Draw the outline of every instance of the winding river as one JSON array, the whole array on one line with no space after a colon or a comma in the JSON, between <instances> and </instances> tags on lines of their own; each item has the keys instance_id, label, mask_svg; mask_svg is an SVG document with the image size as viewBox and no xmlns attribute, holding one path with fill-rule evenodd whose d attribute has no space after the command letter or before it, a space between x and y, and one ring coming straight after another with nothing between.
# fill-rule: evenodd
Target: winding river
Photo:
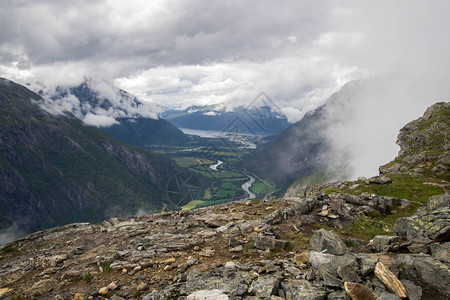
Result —
<instances>
[{"instance_id":1,"label":"winding river","mask_svg":"<svg viewBox=\"0 0 450 300\"><path fill-rule=\"evenodd\" d=\"M218 160L217 163L209 166L210 168L211 169L215 171L217 171L217 168L222 164L224 163L220 160Z\"/></svg>"},{"instance_id":2,"label":"winding river","mask_svg":"<svg viewBox=\"0 0 450 300\"><path fill-rule=\"evenodd\" d=\"M256 196L250 189L250 188L255 181L256 181L254 177L250 175L246 174L245 174L249 179L250 180L242 184L241 188L248 194L248 197L247 197L241 200L244 201L254 199L256 198ZM219 166L224 163L220 160L218 160L217 163L209 166L212 170L217 171L218 166Z\"/></svg>"},{"instance_id":3,"label":"winding river","mask_svg":"<svg viewBox=\"0 0 450 300\"><path fill-rule=\"evenodd\" d=\"M250 188L255 181L255 178L249 175L246 175L251 179L243 184L242 185L242 189L246 192L247 192L249 196L247 198L243 199L243 201L248 200L255 199L256 197L256 196L252 191L251 193Z\"/></svg>"}]
</instances>

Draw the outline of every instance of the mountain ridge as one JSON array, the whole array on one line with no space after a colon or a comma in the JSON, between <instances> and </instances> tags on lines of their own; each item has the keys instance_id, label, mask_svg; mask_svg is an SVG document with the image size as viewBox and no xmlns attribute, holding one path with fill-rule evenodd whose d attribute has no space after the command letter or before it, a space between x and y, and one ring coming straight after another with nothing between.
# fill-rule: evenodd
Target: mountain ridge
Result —
<instances>
[{"instance_id":1,"label":"mountain ridge","mask_svg":"<svg viewBox=\"0 0 450 300\"><path fill-rule=\"evenodd\" d=\"M104 82L98 82L92 80L86 80L78 86L65 88L58 87L52 92L46 92L41 89L38 93L45 98L40 103L42 107L52 113L68 110L78 118L88 125L94 125L110 135L126 143L140 146L159 145L163 144L172 145L183 145L191 140L181 130L167 120L160 118L157 114L158 108L148 103L144 103L131 94L112 85Z\"/></svg>"},{"instance_id":2,"label":"mountain ridge","mask_svg":"<svg viewBox=\"0 0 450 300\"><path fill-rule=\"evenodd\" d=\"M240 106L228 111L224 108L216 109L214 105L200 106L192 106L180 111L178 110L168 110L161 115L176 125L181 128L220 131L252 134L266 136L277 134L281 132L290 126L285 116L275 108L265 105L256 108L256 102L255 106L249 107Z\"/></svg>"},{"instance_id":3,"label":"mountain ridge","mask_svg":"<svg viewBox=\"0 0 450 300\"><path fill-rule=\"evenodd\" d=\"M5 79L0 80L0 118L1 122L0 159L0 177L1 223L3 228L13 225L27 232L82 220L96 222L108 217L135 213L139 210L150 212L157 212L165 205L176 208L168 199L166 193L167 185L172 176L183 170L168 158L161 154L119 142L96 128L82 124L78 119L70 115L54 116L42 110L35 102L41 100L40 96L21 86Z\"/></svg>"}]
</instances>

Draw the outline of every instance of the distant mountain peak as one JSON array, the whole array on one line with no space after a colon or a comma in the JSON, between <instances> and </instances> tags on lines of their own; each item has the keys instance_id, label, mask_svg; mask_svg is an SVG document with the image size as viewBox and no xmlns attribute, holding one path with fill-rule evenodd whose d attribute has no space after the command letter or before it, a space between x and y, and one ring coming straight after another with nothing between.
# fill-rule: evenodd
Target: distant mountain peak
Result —
<instances>
[{"instance_id":1,"label":"distant mountain peak","mask_svg":"<svg viewBox=\"0 0 450 300\"><path fill-rule=\"evenodd\" d=\"M103 81L98 81L87 77L80 85L72 87L57 87L54 89L41 88L39 94L45 99L39 103L42 108L53 114L62 114L65 112L70 112L85 123L91 125L98 127L107 127L119 123L116 118L143 118L158 119L159 108L151 103L141 101L131 94L118 88L109 82Z\"/></svg>"},{"instance_id":2,"label":"distant mountain peak","mask_svg":"<svg viewBox=\"0 0 450 300\"><path fill-rule=\"evenodd\" d=\"M245 132L250 134L265 135L274 135L279 133L290 126L288 120L284 114L276 109L267 105L251 107L237 106L230 110L225 109L223 106L212 105L202 106L194 105L181 110L166 110L162 115L163 117L181 128L222 131L228 131ZM238 126L234 125L241 124Z\"/></svg>"}]
</instances>

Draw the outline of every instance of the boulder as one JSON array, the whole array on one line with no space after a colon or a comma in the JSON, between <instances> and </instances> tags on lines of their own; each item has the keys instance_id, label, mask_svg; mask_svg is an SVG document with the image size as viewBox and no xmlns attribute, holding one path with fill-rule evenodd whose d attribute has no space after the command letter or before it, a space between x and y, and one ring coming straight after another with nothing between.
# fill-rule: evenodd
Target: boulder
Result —
<instances>
[{"instance_id":1,"label":"boulder","mask_svg":"<svg viewBox=\"0 0 450 300\"><path fill-rule=\"evenodd\" d=\"M203 290L197 291L187 296L186 300L227 300L230 298L220 290L216 289L212 289L214 290Z\"/></svg>"},{"instance_id":2,"label":"boulder","mask_svg":"<svg viewBox=\"0 0 450 300\"><path fill-rule=\"evenodd\" d=\"M376 299L378 300L401 300L401 298L393 294L387 292L384 292L380 295L381 296Z\"/></svg>"},{"instance_id":3,"label":"boulder","mask_svg":"<svg viewBox=\"0 0 450 300\"><path fill-rule=\"evenodd\" d=\"M376 251L381 252L386 252L390 250L394 244L400 242L400 238L397 236L378 235L373 238L373 245Z\"/></svg>"},{"instance_id":4,"label":"boulder","mask_svg":"<svg viewBox=\"0 0 450 300\"><path fill-rule=\"evenodd\" d=\"M395 262L398 266L402 278L410 280L414 283L422 287L423 291L423 297L426 299L431 297L435 297L435 299L450 299L450 271L447 265L428 255L424 254L401 254L396 257Z\"/></svg>"},{"instance_id":5,"label":"boulder","mask_svg":"<svg viewBox=\"0 0 450 300\"><path fill-rule=\"evenodd\" d=\"M249 287L254 279L249 271L241 271L236 268L221 267L203 273L201 272L196 273L192 272L187 278L186 282L180 286L175 288L179 290L173 297L177 296L179 294L183 294L188 295L196 291L216 289L220 290L231 298L234 299L248 293ZM163 293L167 293L166 289Z\"/></svg>"},{"instance_id":6,"label":"boulder","mask_svg":"<svg viewBox=\"0 0 450 300\"><path fill-rule=\"evenodd\" d=\"M254 240L254 244L256 249L265 250L267 249L272 250L274 247L274 239L273 237L265 236L256 236L252 239Z\"/></svg>"},{"instance_id":7,"label":"boulder","mask_svg":"<svg viewBox=\"0 0 450 300\"><path fill-rule=\"evenodd\" d=\"M430 241L439 242L450 240L450 195L445 194L443 195L437 195L430 197L426 208L421 210L411 217L401 218L396 221L392 224L392 231L398 235L412 241L419 242L424 242L426 243Z\"/></svg>"},{"instance_id":8,"label":"boulder","mask_svg":"<svg viewBox=\"0 0 450 300\"><path fill-rule=\"evenodd\" d=\"M411 217L397 219L392 225L391 228L392 232L401 237L407 238L408 240L420 243L427 243L431 241L440 242L449 240L450 236L450 208L444 208L446 209L437 210L430 212L427 211L424 216L414 215Z\"/></svg>"},{"instance_id":9,"label":"boulder","mask_svg":"<svg viewBox=\"0 0 450 300\"><path fill-rule=\"evenodd\" d=\"M299 279L290 279L281 281L281 287L285 294L286 299L301 300L322 300L326 299L326 292L319 290L311 285L308 281Z\"/></svg>"},{"instance_id":10,"label":"boulder","mask_svg":"<svg viewBox=\"0 0 450 300\"><path fill-rule=\"evenodd\" d=\"M344 284L346 293L353 299L351 300L376 300L376 299L372 291L367 287L361 284L357 283L349 282L345 282Z\"/></svg>"},{"instance_id":11,"label":"boulder","mask_svg":"<svg viewBox=\"0 0 450 300\"><path fill-rule=\"evenodd\" d=\"M339 280L339 279L332 275L326 272L323 272L322 274L322 278L325 286L337 287L341 287L343 284L343 282Z\"/></svg>"},{"instance_id":12,"label":"boulder","mask_svg":"<svg viewBox=\"0 0 450 300\"><path fill-rule=\"evenodd\" d=\"M378 258L374 257L363 257L359 259L359 264L360 268L359 269L359 273L364 277L374 272L375 268L376 265L379 260Z\"/></svg>"},{"instance_id":13,"label":"boulder","mask_svg":"<svg viewBox=\"0 0 450 300\"><path fill-rule=\"evenodd\" d=\"M401 298L406 298L407 296L406 290L405 286L401 282L389 269L385 267L383 263L379 262L376 265L375 270L375 274L386 286L391 291L397 296Z\"/></svg>"},{"instance_id":14,"label":"boulder","mask_svg":"<svg viewBox=\"0 0 450 300\"><path fill-rule=\"evenodd\" d=\"M309 261L309 257L310 253L308 252L303 252L296 255L295 254L294 260L297 264L306 263Z\"/></svg>"},{"instance_id":15,"label":"boulder","mask_svg":"<svg viewBox=\"0 0 450 300\"><path fill-rule=\"evenodd\" d=\"M13 292L13 290L8 288L0 288L0 297L2 297L6 295L11 292Z\"/></svg>"},{"instance_id":16,"label":"boulder","mask_svg":"<svg viewBox=\"0 0 450 300\"><path fill-rule=\"evenodd\" d=\"M265 298L270 298L270 295L274 294L274 292L278 290L279 282L280 284L280 279L274 276L273 276L267 275L269 276L263 276L259 277L254 281L252 283L249 288L249 293Z\"/></svg>"},{"instance_id":17,"label":"boulder","mask_svg":"<svg viewBox=\"0 0 450 300\"><path fill-rule=\"evenodd\" d=\"M353 266L351 265L342 265L344 266L339 266L337 270L337 274L341 277L343 281L355 282L359 282L362 280L361 279L356 272Z\"/></svg>"},{"instance_id":18,"label":"boulder","mask_svg":"<svg viewBox=\"0 0 450 300\"><path fill-rule=\"evenodd\" d=\"M404 285L407 291L408 299L411 300L421 300L422 298L422 291L421 287L416 285L412 282L408 280L401 280L401 281Z\"/></svg>"},{"instance_id":19,"label":"boulder","mask_svg":"<svg viewBox=\"0 0 450 300\"><path fill-rule=\"evenodd\" d=\"M343 241L335 234L331 231L328 231L324 229L321 229L316 231L310 241L310 244L314 250L321 252L323 251L326 253L337 255L342 255L347 252L347 248Z\"/></svg>"},{"instance_id":20,"label":"boulder","mask_svg":"<svg viewBox=\"0 0 450 300\"><path fill-rule=\"evenodd\" d=\"M427 206L427 210L430 211L436 210L449 208L450 206L450 194L442 194L444 195L439 195L431 196L428 200Z\"/></svg>"},{"instance_id":21,"label":"boulder","mask_svg":"<svg viewBox=\"0 0 450 300\"><path fill-rule=\"evenodd\" d=\"M431 253L434 258L439 260L442 262L446 263L450 263L450 242L446 242L448 243L441 244L437 243L433 244L430 245Z\"/></svg>"},{"instance_id":22,"label":"boulder","mask_svg":"<svg viewBox=\"0 0 450 300\"><path fill-rule=\"evenodd\" d=\"M341 256L324 253L312 251L310 254L310 259L309 261L315 269L324 271L329 273L334 276L338 276L337 269L341 266L350 265L356 268L356 259L354 255L350 253L345 253L347 254Z\"/></svg>"},{"instance_id":23,"label":"boulder","mask_svg":"<svg viewBox=\"0 0 450 300\"><path fill-rule=\"evenodd\" d=\"M241 243L233 237L230 237L228 244L229 249L230 248L234 248L240 245L241 245Z\"/></svg>"},{"instance_id":24,"label":"boulder","mask_svg":"<svg viewBox=\"0 0 450 300\"><path fill-rule=\"evenodd\" d=\"M386 176L382 175L378 176L375 176L368 179L365 181L369 184L389 184L393 182L394 181L390 178Z\"/></svg>"},{"instance_id":25,"label":"boulder","mask_svg":"<svg viewBox=\"0 0 450 300\"><path fill-rule=\"evenodd\" d=\"M336 291L327 295L327 300L350 300L351 298L343 291Z\"/></svg>"},{"instance_id":26,"label":"boulder","mask_svg":"<svg viewBox=\"0 0 450 300\"><path fill-rule=\"evenodd\" d=\"M419 243L412 243L411 245L407 246L407 248L409 251L409 252L414 254L421 253L428 253L428 249L427 244Z\"/></svg>"},{"instance_id":27,"label":"boulder","mask_svg":"<svg viewBox=\"0 0 450 300\"><path fill-rule=\"evenodd\" d=\"M98 294L102 295L106 295L108 292L109 291L107 287L103 287L98 290Z\"/></svg>"}]
</instances>

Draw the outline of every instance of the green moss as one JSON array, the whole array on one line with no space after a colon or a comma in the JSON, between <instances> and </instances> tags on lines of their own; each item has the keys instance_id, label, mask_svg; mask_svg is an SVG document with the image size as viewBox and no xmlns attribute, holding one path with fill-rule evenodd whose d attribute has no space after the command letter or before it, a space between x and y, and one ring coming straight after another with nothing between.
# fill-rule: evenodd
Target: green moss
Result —
<instances>
[{"instance_id":1,"label":"green moss","mask_svg":"<svg viewBox=\"0 0 450 300\"><path fill-rule=\"evenodd\" d=\"M302 234L294 233L291 233L281 236L281 239L290 241L288 246L287 247L286 251L295 251L299 252L304 251L308 249L310 249L310 237L306 236Z\"/></svg>"},{"instance_id":2,"label":"green moss","mask_svg":"<svg viewBox=\"0 0 450 300\"><path fill-rule=\"evenodd\" d=\"M363 240L368 241L377 235L391 235L390 229L393 222L402 217L408 217L414 214L421 205L414 203L403 209L399 209L398 207L392 207L397 209L394 214L389 212L383 214L374 214L370 217L360 217L356 218L352 225L349 229L345 229L339 230L343 235Z\"/></svg>"},{"instance_id":3,"label":"green moss","mask_svg":"<svg viewBox=\"0 0 450 300\"><path fill-rule=\"evenodd\" d=\"M290 187L291 188L295 188L299 186L306 186L312 184L320 183L324 183L330 180L335 179L339 177L343 177L344 176L339 176L334 172L333 172L328 168L324 167L326 168L321 168L317 170L316 170L307 176L302 177L295 181ZM300 193L302 192L301 190Z\"/></svg>"},{"instance_id":4,"label":"green moss","mask_svg":"<svg viewBox=\"0 0 450 300\"><path fill-rule=\"evenodd\" d=\"M327 194L330 194L335 193L340 191L340 190L332 188L326 188L322 190Z\"/></svg>"},{"instance_id":5,"label":"green moss","mask_svg":"<svg viewBox=\"0 0 450 300\"><path fill-rule=\"evenodd\" d=\"M93 275L90 273L85 274L82 278L83 280L84 281L87 283L90 282L91 278L92 280Z\"/></svg>"},{"instance_id":6,"label":"green moss","mask_svg":"<svg viewBox=\"0 0 450 300\"><path fill-rule=\"evenodd\" d=\"M437 195L444 193L443 188L425 183L426 182L436 182L438 179L431 177L420 177L422 176L415 177L407 175L394 175L390 174L389 176L394 180L391 184L379 184L361 185L354 189L347 189L343 190L335 189L323 189L327 194L336 193L347 193L355 195L360 195L364 193L376 194L380 196L388 196L403 199L407 199L420 202L426 202L430 196Z\"/></svg>"},{"instance_id":7,"label":"green moss","mask_svg":"<svg viewBox=\"0 0 450 300\"><path fill-rule=\"evenodd\" d=\"M102 260L100 263L101 268L102 266L103 272L103 273L107 273L111 271L111 266L110 268L111 263L115 260L113 259L109 260Z\"/></svg>"},{"instance_id":8,"label":"green moss","mask_svg":"<svg viewBox=\"0 0 450 300\"><path fill-rule=\"evenodd\" d=\"M8 257L16 257L20 255L20 248L17 246L9 246L7 247L6 247L0 251L0 262Z\"/></svg>"}]
</instances>

